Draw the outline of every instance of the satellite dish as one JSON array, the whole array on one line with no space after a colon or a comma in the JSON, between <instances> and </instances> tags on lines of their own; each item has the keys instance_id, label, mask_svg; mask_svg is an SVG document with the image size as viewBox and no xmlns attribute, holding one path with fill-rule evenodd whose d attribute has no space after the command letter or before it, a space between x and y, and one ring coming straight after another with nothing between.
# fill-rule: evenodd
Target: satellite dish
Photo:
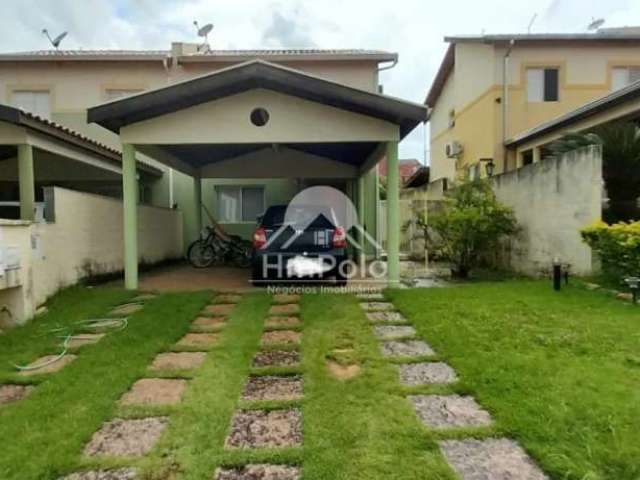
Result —
<instances>
[{"instance_id":1,"label":"satellite dish","mask_svg":"<svg viewBox=\"0 0 640 480\"><path fill-rule=\"evenodd\" d=\"M68 32L66 31L63 32L57 36L53 39L50 36L47 29L43 29L42 32L49 40L53 47L57 50L59 46L63 39L67 36Z\"/></svg>"},{"instance_id":2,"label":"satellite dish","mask_svg":"<svg viewBox=\"0 0 640 480\"><path fill-rule=\"evenodd\" d=\"M605 22L605 18L601 18L597 19L593 18L590 24L588 25L587 29L590 31L598 30Z\"/></svg>"},{"instance_id":3,"label":"satellite dish","mask_svg":"<svg viewBox=\"0 0 640 480\"><path fill-rule=\"evenodd\" d=\"M197 30L197 35L204 38L204 42L197 50L208 51L209 49L208 38L208 34L213 30L214 26L210 23L200 27L197 21L194 20L193 24L194 24Z\"/></svg>"}]
</instances>

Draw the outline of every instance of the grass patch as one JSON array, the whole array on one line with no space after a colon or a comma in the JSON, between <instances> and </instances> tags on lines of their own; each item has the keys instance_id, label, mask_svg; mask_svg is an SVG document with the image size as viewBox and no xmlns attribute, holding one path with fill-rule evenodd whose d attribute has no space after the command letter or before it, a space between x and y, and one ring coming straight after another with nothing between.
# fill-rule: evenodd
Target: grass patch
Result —
<instances>
[{"instance_id":1,"label":"grass patch","mask_svg":"<svg viewBox=\"0 0 640 480\"><path fill-rule=\"evenodd\" d=\"M565 287L560 293L551 291L549 282L511 281L441 289L394 291L388 293L400 311L413 321L419 335L433 346L437 353L456 369L462 380L457 390L471 392L496 420L495 430L519 440L552 478L594 480L599 479L637 480L640 476L640 365L638 359L638 343L640 339L640 309L614 299L601 292L590 292L578 287Z\"/></svg>"}]
</instances>

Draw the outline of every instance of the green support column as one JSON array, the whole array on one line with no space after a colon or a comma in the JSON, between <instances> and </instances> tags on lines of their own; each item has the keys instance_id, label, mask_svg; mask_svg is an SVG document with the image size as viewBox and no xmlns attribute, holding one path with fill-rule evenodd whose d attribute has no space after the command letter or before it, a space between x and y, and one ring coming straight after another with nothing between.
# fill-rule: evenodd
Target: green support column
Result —
<instances>
[{"instance_id":1,"label":"green support column","mask_svg":"<svg viewBox=\"0 0 640 480\"><path fill-rule=\"evenodd\" d=\"M18 167L19 185L20 207L20 220L34 221L35 199L35 183L34 172L33 149L31 145L26 144L22 144L18 146Z\"/></svg>"},{"instance_id":2,"label":"green support column","mask_svg":"<svg viewBox=\"0 0 640 480\"><path fill-rule=\"evenodd\" d=\"M365 226L365 179L364 175L360 175L357 180L357 200L358 218L359 224L364 230ZM360 261L366 260L365 237L364 232L360 232L358 239L361 246L360 255Z\"/></svg>"},{"instance_id":3,"label":"green support column","mask_svg":"<svg viewBox=\"0 0 640 480\"><path fill-rule=\"evenodd\" d=\"M387 162L387 250L388 272L388 283L389 287L398 287L400 279L400 264L399 260L400 230L399 193L399 173L398 150L398 142L387 142L387 152L386 156Z\"/></svg>"},{"instance_id":4,"label":"green support column","mask_svg":"<svg viewBox=\"0 0 640 480\"><path fill-rule=\"evenodd\" d=\"M198 236L202 230L202 210L201 206L202 202L202 184L200 175L196 174L193 178L194 184L194 192L195 214L195 224Z\"/></svg>"},{"instance_id":5,"label":"green support column","mask_svg":"<svg viewBox=\"0 0 640 480\"><path fill-rule=\"evenodd\" d=\"M138 245L137 202L136 194L138 189L137 186L136 169L135 148L132 144L123 144L122 157L123 210L124 226L124 259L125 281L125 289L134 290L138 288Z\"/></svg>"}]
</instances>

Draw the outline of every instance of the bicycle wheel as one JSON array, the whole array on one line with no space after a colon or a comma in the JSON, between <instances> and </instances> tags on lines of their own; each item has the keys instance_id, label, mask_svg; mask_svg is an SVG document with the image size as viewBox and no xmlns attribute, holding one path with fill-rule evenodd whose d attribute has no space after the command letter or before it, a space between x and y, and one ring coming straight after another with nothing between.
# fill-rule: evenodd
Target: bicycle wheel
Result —
<instances>
[{"instance_id":1,"label":"bicycle wheel","mask_svg":"<svg viewBox=\"0 0 640 480\"><path fill-rule=\"evenodd\" d=\"M238 246L234 246L232 252L232 261L235 266L242 268L248 268L251 264L251 246L240 245Z\"/></svg>"},{"instance_id":2,"label":"bicycle wheel","mask_svg":"<svg viewBox=\"0 0 640 480\"><path fill-rule=\"evenodd\" d=\"M212 246L201 240L197 240L190 245L187 254L188 259L191 265L196 268L206 268L211 266L214 262L216 258L215 252Z\"/></svg>"}]
</instances>

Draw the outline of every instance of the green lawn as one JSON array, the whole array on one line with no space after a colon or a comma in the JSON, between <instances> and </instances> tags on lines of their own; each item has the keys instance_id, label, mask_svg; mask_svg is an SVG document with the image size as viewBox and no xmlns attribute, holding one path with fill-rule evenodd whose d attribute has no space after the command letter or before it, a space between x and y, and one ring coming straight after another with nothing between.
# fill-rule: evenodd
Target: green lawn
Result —
<instances>
[{"instance_id":1,"label":"green lawn","mask_svg":"<svg viewBox=\"0 0 640 480\"><path fill-rule=\"evenodd\" d=\"M640 310L597 293L570 287L557 294L546 283L517 281L468 285L444 289L393 291L388 294L437 352L459 372L461 383L452 387L401 388L393 363L381 357L376 339L354 296L310 294L302 297L302 362L298 368L251 370L251 359L257 350L272 297L261 292L244 295L221 335L220 341L198 370L179 375L190 380L182 404L168 408L122 408L116 402L135 380L151 375L147 368L157 353L170 350L213 294L208 292L160 295L131 317L128 328L82 350L78 359L60 372L39 380L37 389L27 400L0 408L0 431L5 441L0 459L0 478L10 480L51 480L80 469L135 465L144 479L210 480L216 468L254 462L300 464L305 480L434 479L451 480L455 478L438 451L437 440L462 434L431 432L420 424L405 396L413 392L457 392L473 394L496 420L496 426L462 432L473 436L504 435L516 438L554 479L640 479ZM8 362L25 363L57 350L56 341L47 331L91 317L101 316L133 294L110 288L76 288L65 291L50 302L48 314L0 337L0 383L26 381L17 377ZM235 409L258 406L265 408L299 407L303 413L304 446L279 450L231 451L223 447ZM168 414L171 423L152 453L141 459L86 459L81 456L83 447L102 423L116 416L139 416ZM303 401L248 404L239 400L245 381L249 374L302 374L305 382ZM338 381L329 374L324 362L334 349L352 349L348 356L363 366L361 375L349 381Z\"/></svg>"}]
</instances>

